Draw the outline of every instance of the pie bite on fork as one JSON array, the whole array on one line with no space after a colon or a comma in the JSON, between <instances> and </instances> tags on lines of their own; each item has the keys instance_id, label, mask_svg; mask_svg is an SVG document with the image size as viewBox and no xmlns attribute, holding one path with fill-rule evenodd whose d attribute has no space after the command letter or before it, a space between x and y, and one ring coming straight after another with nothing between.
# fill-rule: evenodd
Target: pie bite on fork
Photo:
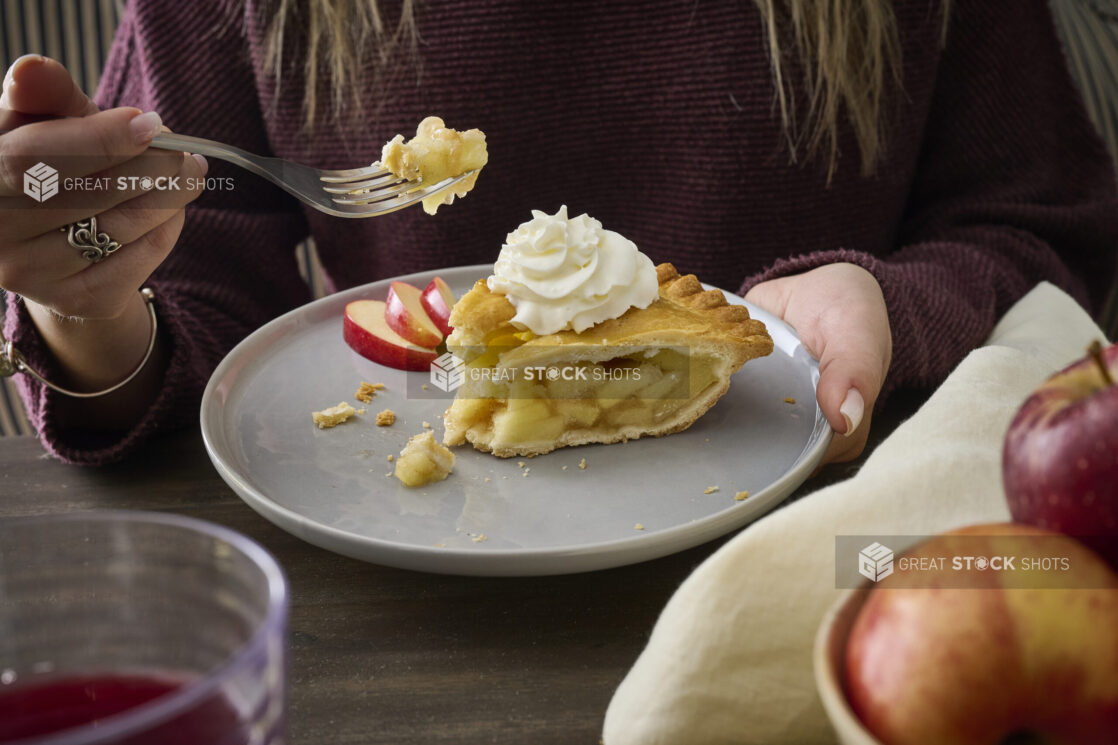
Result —
<instances>
[{"instance_id":1,"label":"pie bite on fork","mask_svg":"<svg viewBox=\"0 0 1118 745\"><path fill-rule=\"evenodd\" d=\"M579 332L569 329L539 336L512 321L517 310L505 295L492 291L482 279L455 304L449 323L455 330L447 340L448 350L466 362L467 374L444 418L446 445L472 444L476 449L502 457L540 455L562 447L593 443L614 443L642 437L666 435L686 429L714 405L729 388L731 375L752 359L770 354L774 345L763 323L751 317L746 307L729 303L721 290L706 290L694 275L680 275L670 263L655 267L659 296L645 307L632 307L618 317L601 321Z\"/></svg>"},{"instance_id":2,"label":"pie bite on fork","mask_svg":"<svg viewBox=\"0 0 1118 745\"><path fill-rule=\"evenodd\" d=\"M456 196L462 197L474 187L479 173L488 161L485 134L476 128L460 132L446 126L441 118L431 115L419 123L415 138L405 141L402 135L397 135L383 146L380 162L389 172L403 179L432 184L473 171L471 175L453 188L423 199L423 208L429 214L435 214L439 206L452 203Z\"/></svg>"}]
</instances>

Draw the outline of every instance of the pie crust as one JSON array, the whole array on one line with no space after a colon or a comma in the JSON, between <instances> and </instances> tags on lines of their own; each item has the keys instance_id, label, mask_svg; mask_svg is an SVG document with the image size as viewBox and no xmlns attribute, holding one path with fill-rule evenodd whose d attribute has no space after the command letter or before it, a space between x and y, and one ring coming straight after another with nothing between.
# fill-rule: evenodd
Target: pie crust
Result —
<instances>
[{"instance_id":1,"label":"pie crust","mask_svg":"<svg viewBox=\"0 0 1118 745\"><path fill-rule=\"evenodd\" d=\"M745 306L729 304L721 290L705 290L694 275L681 276L670 263L658 265L659 298L645 309L633 308L617 318L602 322L582 332L566 331L539 336L510 324L516 310L504 295L492 293L482 279L454 306L449 322L455 330L447 340L448 350L467 361L467 375L444 419L446 445L472 444L476 449L504 457L544 454L560 447L594 443L613 443L646 436L660 436L684 430L705 413L728 389L731 375L749 360L769 354L774 347L763 323L751 317ZM547 369L562 371L552 380ZM583 367L581 378L573 372Z\"/></svg>"}]
</instances>

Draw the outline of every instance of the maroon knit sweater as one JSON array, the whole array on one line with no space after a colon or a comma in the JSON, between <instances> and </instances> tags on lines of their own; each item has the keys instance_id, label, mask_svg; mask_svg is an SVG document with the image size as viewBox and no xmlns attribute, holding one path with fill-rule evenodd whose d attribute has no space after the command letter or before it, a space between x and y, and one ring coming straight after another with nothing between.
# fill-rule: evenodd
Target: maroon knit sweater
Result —
<instances>
[{"instance_id":1,"label":"maroon knit sweater","mask_svg":"<svg viewBox=\"0 0 1118 745\"><path fill-rule=\"evenodd\" d=\"M891 97L888 154L875 176L861 177L858 150L847 128L840 133L841 160L829 187L823 161L792 165L782 136L759 14L748 2L451 0L421 3L419 59L400 55L390 71L367 85L365 125L356 130L325 124L310 135L300 131L302 83L296 70L280 89L263 69L261 12L254 0L229 12L230 0L131 0L97 97L102 106L130 105L158 111L171 129L326 168L357 167L377 159L382 143L434 113L456 128L478 127L486 133L491 158L473 193L431 217L415 208L372 220L337 219L315 212L234 167L211 159L211 176L233 176L235 190L205 194L189 209L178 247L150 279L172 355L162 395L142 421L128 433L61 431L52 414L55 396L22 376L24 399L49 451L69 461L98 464L120 457L158 431L195 422L201 391L212 369L237 341L267 320L310 299L291 248L313 234L333 290L411 271L493 261L506 234L536 210L586 212L630 238L656 262L667 261L718 286L743 291L757 282L843 260L871 270L884 290L894 338L894 358L885 387L935 385L990 332L998 316L1039 281L1048 279L1095 308L1114 274L1118 211L1110 161L1085 115L1042 0L955 0L946 47L940 45L942 0L896 3L903 51L903 94ZM53 373L25 313L13 304L6 332L34 363ZM397 3L380 0L390 17Z\"/></svg>"}]
</instances>

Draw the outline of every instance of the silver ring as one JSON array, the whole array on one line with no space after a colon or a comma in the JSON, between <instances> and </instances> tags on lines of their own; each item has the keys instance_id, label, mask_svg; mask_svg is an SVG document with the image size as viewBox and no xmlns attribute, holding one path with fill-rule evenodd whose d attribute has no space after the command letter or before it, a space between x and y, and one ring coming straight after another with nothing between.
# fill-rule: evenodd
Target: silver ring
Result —
<instances>
[{"instance_id":1,"label":"silver ring","mask_svg":"<svg viewBox=\"0 0 1118 745\"><path fill-rule=\"evenodd\" d=\"M97 230L97 217L91 217L65 226L59 230L67 233L67 242L74 248L82 252L82 257L93 263L98 263L120 248L122 244L111 239L108 234Z\"/></svg>"}]
</instances>

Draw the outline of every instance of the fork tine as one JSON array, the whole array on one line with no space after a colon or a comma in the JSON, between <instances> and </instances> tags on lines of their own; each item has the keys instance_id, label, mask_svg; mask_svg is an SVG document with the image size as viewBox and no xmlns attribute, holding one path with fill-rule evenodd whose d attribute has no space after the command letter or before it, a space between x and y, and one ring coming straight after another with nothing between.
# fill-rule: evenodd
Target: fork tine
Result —
<instances>
[{"instance_id":1,"label":"fork tine","mask_svg":"<svg viewBox=\"0 0 1118 745\"><path fill-rule=\"evenodd\" d=\"M363 168L339 170L320 170L318 173L321 180L327 183L341 183L361 179L365 179L387 175L389 172L380 165L379 162L375 162L369 166Z\"/></svg>"},{"instance_id":2,"label":"fork tine","mask_svg":"<svg viewBox=\"0 0 1118 745\"><path fill-rule=\"evenodd\" d=\"M403 181L405 182L388 184L384 187L373 190L347 191L340 196L334 196L332 200L337 204L352 205L364 205L390 198L400 194L416 190L423 187L421 183Z\"/></svg>"},{"instance_id":3,"label":"fork tine","mask_svg":"<svg viewBox=\"0 0 1118 745\"><path fill-rule=\"evenodd\" d=\"M329 185L335 182L329 182L323 188L327 193L344 195L353 193L360 190L378 189L384 187L390 186L400 181L395 175L389 173L375 178L358 181L337 182L336 185ZM410 183L414 186L414 182L403 182Z\"/></svg>"},{"instance_id":4,"label":"fork tine","mask_svg":"<svg viewBox=\"0 0 1118 745\"><path fill-rule=\"evenodd\" d=\"M368 210L367 215L384 214L413 204L427 197L449 188L473 175L476 171L470 171L459 176L450 178L429 186L407 182L403 185L391 190L379 190L358 195L348 198L333 197L333 201L341 206Z\"/></svg>"}]
</instances>

